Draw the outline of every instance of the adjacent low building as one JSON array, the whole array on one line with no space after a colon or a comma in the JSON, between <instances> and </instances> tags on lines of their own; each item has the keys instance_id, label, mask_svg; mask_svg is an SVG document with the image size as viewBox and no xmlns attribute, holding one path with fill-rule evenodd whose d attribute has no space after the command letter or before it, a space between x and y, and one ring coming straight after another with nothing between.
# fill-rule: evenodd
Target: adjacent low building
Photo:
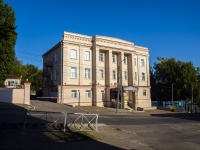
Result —
<instances>
[{"instance_id":1,"label":"adjacent low building","mask_svg":"<svg viewBox=\"0 0 200 150\"><path fill-rule=\"evenodd\" d=\"M126 107L126 103L135 110L139 107L146 108L151 108L150 86L149 69L149 52L148 48L134 45L134 43L116 38L103 36L89 36L67 32L63 32L63 40L59 42L44 54L43 55L43 96L48 97L58 97L58 101L61 103L68 104L74 106L85 106L116 107L117 102L121 102L119 107Z\"/></svg>"},{"instance_id":2,"label":"adjacent low building","mask_svg":"<svg viewBox=\"0 0 200 150\"><path fill-rule=\"evenodd\" d=\"M21 79L22 77L21 76L11 75L4 81L4 84L7 89L8 88L20 88L21 86Z\"/></svg>"}]
</instances>

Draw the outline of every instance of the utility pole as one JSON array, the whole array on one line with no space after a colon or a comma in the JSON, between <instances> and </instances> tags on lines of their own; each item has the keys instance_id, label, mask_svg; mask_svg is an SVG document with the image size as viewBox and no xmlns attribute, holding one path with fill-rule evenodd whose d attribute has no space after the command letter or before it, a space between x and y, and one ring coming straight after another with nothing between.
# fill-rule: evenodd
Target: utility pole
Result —
<instances>
[{"instance_id":1,"label":"utility pole","mask_svg":"<svg viewBox=\"0 0 200 150\"><path fill-rule=\"evenodd\" d=\"M172 83L172 106L174 106L173 103L173 84L175 83Z\"/></svg>"},{"instance_id":2,"label":"utility pole","mask_svg":"<svg viewBox=\"0 0 200 150\"><path fill-rule=\"evenodd\" d=\"M193 113L193 84L192 86L192 91L191 104L191 113Z\"/></svg>"},{"instance_id":3,"label":"utility pole","mask_svg":"<svg viewBox=\"0 0 200 150\"><path fill-rule=\"evenodd\" d=\"M118 83L117 81L118 85L117 88L118 86L117 95L117 100L116 109L116 113L118 113L119 107L119 101L120 87L120 66L118 66L118 70L116 71L118 71L117 75Z\"/></svg>"}]
</instances>

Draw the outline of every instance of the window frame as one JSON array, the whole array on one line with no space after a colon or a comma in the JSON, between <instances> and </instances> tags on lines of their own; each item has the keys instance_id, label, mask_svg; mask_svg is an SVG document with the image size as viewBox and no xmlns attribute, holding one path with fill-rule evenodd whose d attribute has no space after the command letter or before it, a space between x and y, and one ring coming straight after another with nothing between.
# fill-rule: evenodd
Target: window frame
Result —
<instances>
[{"instance_id":1,"label":"window frame","mask_svg":"<svg viewBox=\"0 0 200 150\"><path fill-rule=\"evenodd\" d=\"M90 79L90 68L85 68L85 79Z\"/></svg>"},{"instance_id":2,"label":"window frame","mask_svg":"<svg viewBox=\"0 0 200 150\"><path fill-rule=\"evenodd\" d=\"M114 54L112 54L112 62L115 63L116 63L116 55Z\"/></svg>"},{"instance_id":3,"label":"window frame","mask_svg":"<svg viewBox=\"0 0 200 150\"><path fill-rule=\"evenodd\" d=\"M135 79L136 81L138 77L137 76L137 72L135 72Z\"/></svg>"},{"instance_id":4,"label":"window frame","mask_svg":"<svg viewBox=\"0 0 200 150\"><path fill-rule=\"evenodd\" d=\"M143 96L146 96L146 89L143 89Z\"/></svg>"},{"instance_id":5,"label":"window frame","mask_svg":"<svg viewBox=\"0 0 200 150\"><path fill-rule=\"evenodd\" d=\"M102 69L100 69L100 79L104 79L104 70Z\"/></svg>"},{"instance_id":6,"label":"window frame","mask_svg":"<svg viewBox=\"0 0 200 150\"><path fill-rule=\"evenodd\" d=\"M127 61L128 57L126 56L124 56L124 64L127 65Z\"/></svg>"},{"instance_id":7,"label":"window frame","mask_svg":"<svg viewBox=\"0 0 200 150\"><path fill-rule=\"evenodd\" d=\"M137 62L135 57L134 60L134 65L137 66Z\"/></svg>"},{"instance_id":8,"label":"window frame","mask_svg":"<svg viewBox=\"0 0 200 150\"><path fill-rule=\"evenodd\" d=\"M127 71L124 71L124 79L127 80Z\"/></svg>"},{"instance_id":9,"label":"window frame","mask_svg":"<svg viewBox=\"0 0 200 150\"><path fill-rule=\"evenodd\" d=\"M84 54L84 60L90 60L90 51L85 51Z\"/></svg>"},{"instance_id":10,"label":"window frame","mask_svg":"<svg viewBox=\"0 0 200 150\"><path fill-rule=\"evenodd\" d=\"M104 53L100 52L99 55L99 60L100 62L104 62Z\"/></svg>"},{"instance_id":11,"label":"window frame","mask_svg":"<svg viewBox=\"0 0 200 150\"><path fill-rule=\"evenodd\" d=\"M77 67L71 67L71 78L77 78ZM74 69L74 73L73 70L72 69Z\"/></svg>"},{"instance_id":12,"label":"window frame","mask_svg":"<svg viewBox=\"0 0 200 150\"><path fill-rule=\"evenodd\" d=\"M73 59L77 59L77 50L73 49L71 49L70 58Z\"/></svg>"},{"instance_id":13,"label":"window frame","mask_svg":"<svg viewBox=\"0 0 200 150\"><path fill-rule=\"evenodd\" d=\"M113 80L116 80L117 76L116 74L116 70L113 70L112 72Z\"/></svg>"},{"instance_id":14,"label":"window frame","mask_svg":"<svg viewBox=\"0 0 200 150\"><path fill-rule=\"evenodd\" d=\"M145 72L142 72L142 81L145 81Z\"/></svg>"},{"instance_id":15,"label":"window frame","mask_svg":"<svg viewBox=\"0 0 200 150\"><path fill-rule=\"evenodd\" d=\"M86 96L86 98L91 98L91 91L90 90L86 90L85 92Z\"/></svg>"},{"instance_id":16,"label":"window frame","mask_svg":"<svg viewBox=\"0 0 200 150\"><path fill-rule=\"evenodd\" d=\"M57 53L55 53L54 56L54 62L57 62Z\"/></svg>"},{"instance_id":17,"label":"window frame","mask_svg":"<svg viewBox=\"0 0 200 150\"><path fill-rule=\"evenodd\" d=\"M57 70L55 70L54 73L54 80L57 80Z\"/></svg>"},{"instance_id":18,"label":"window frame","mask_svg":"<svg viewBox=\"0 0 200 150\"><path fill-rule=\"evenodd\" d=\"M71 98L78 98L77 90L71 90Z\"/></svg>"},{"instance_id":19,"label":"window frame","mask_svg":"<svg viewBox=\"0 0 200 150\"><path fill-rule=\"evenodd\" d=\"M145 60L143 59L141 59L141 67L145 67Z\"/></svg>"}]
</instances>

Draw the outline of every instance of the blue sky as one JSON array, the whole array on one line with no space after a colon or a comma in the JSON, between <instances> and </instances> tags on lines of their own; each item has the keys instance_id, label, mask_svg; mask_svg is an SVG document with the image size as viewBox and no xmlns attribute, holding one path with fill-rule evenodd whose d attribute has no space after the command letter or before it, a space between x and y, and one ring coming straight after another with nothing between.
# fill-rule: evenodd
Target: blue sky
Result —
<instances>
[{"instance_id":1,"label":"blue sky","mask_svg":"<svg viewBox=\"0 0 200 150\"><path fill-rule=\"evenodd\" d=\"M15 48L18 59L23 61L24 64L28 63L36 65L41 69L42 67L42 54L44 53L61 40L63 31L72 32L91 36L98 35L114 37L129 41L135 43L135 45L143 46L149 48L150 58L150 65L153 66L157 59L157 57L162 57L169 58L173 57L186 62L191 61L195 67L200 67L200 0L3 0L4 3L7 3L12 6L16 16L16 23L18 35L17 43Z\"/></svg>"}]
</instances>

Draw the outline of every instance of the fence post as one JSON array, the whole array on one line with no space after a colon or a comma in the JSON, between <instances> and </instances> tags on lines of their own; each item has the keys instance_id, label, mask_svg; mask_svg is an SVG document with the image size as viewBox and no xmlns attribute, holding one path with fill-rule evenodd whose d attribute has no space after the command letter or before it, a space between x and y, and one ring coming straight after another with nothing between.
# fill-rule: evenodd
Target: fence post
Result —
<instances>
[{"instance_id":1,"label":"fence post","mask_svg":"<svg viewBox=\"0 0 200 150\"><path fill-rule=\"evenodd\" d=\"M24 83L24 104L30 105L30 87L31 83L27 81L25 82Z\"/></svg>"},{"instance_id":2,"label":"fence post","mask_svg":"<svg viewBox=\"0 0 200 150\"><path fill-rule=\"evenodd\" d=\"M24 114L23 121L23 125L21 134L25 134L26 125L27 113L27 109L25 109Z\"/></svg>"},{"instance_id":3,"label":"fence post","mask_svg":"<svg viewBox=\"0 0 200 150\"><path fill-rule=\"evenodd\" d=\"M65 117L64 120L64 128L63 126L64 130L63 128L64 133L66 130L67 118L67 112L64 112Z\"/></svg>"}]
</instances>

